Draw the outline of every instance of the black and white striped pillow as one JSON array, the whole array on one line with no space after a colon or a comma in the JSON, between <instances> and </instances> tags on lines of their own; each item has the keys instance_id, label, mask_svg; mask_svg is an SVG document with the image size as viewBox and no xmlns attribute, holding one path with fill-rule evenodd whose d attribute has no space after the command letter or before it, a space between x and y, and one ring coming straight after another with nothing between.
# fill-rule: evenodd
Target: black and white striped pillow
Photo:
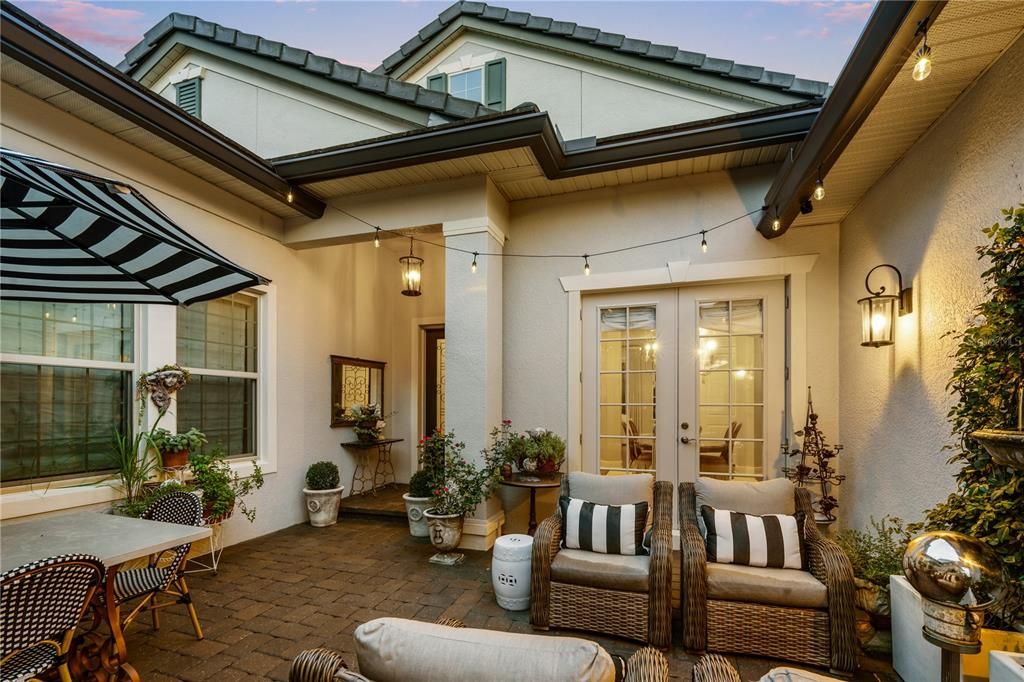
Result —
<instances>
[{"instance_id":1,"label":"black and white striped pillow","mask_svg":"<svg viewBox=\"0 0 1024 682\"><path fill-rule=\"evenodd\" d=\"M570 549L578 549L607 554L638 555L647 553L643 545L648 512L648 501L618 506L597 504L583 500L561 496L559 502L563 525L563 547Z\"/></svg>"},{"instance_id":2,"label":"black and white striped pillow","mask_svg":"<svg viewBox=\"0 0 1024 682\"><path fill-rule=\"evenodd\" d=\"M707 558L709 562L746 565L760 567L801 569L803 565L801 550L800 515L773 514L760 516L713 508L707 505L701 505L701 514L707 529L706 540Z\"/></svg>"}]
</instances>

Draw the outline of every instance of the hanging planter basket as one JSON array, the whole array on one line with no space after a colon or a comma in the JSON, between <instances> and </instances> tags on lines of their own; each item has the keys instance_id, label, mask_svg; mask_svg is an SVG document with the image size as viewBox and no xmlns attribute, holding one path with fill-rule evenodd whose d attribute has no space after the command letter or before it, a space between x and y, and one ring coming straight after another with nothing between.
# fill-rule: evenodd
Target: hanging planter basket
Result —
<instances>
[{"instance_id":1,"label":"hanging planter basket","mask_svg":"<svg viewBox=\"0 0 1024 682\"><path fill-rule=\"evenodd\" d=\"M143 415L145 408L145 399L147 395L161 414L165 413L170 405L172 396L190 381L190 373L178 365L167 365L141 375L136 385L136 397L139 402L140 420Z\"/></svg>"}]
</instances>

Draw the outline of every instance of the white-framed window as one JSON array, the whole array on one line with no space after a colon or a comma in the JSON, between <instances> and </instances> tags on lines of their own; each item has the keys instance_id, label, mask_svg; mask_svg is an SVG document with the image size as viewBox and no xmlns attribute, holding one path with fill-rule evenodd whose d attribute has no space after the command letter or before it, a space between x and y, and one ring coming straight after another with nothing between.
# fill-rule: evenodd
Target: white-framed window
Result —
<instances>
[{"instance_id":1,"label":"white-framed window","mask_svg":"<svg viewBox=\"0 0 1024 682\"><path fill-rule=\"evenodd\" d=\"M483 102L483 68L477 68L449 75L449 92L453 96L478 102Z\"/></svg>"},{"instance_id":2,"label":"white-framed window","mask_svg":"<svg viewBox=\"0 0 1024 682\"><path fill-rule=\"evenodd\" d=\"M128 432L133 424L133 381L138 333L134 305L4 301L0 306L0 480L4 485L88 475L113 470L113 430Z\"/></svg>"}]
</instances>

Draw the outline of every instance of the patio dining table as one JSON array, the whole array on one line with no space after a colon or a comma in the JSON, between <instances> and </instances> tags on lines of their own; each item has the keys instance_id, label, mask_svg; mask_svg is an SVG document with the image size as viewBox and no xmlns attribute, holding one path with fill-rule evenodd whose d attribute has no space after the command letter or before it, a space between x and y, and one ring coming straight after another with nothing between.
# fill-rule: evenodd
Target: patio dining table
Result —
<instances>
[{"instance_id":1,"label":"patio dining table","mask_svg":"<svg viewBox=\"0 0 1024 682\"><path fill-rule=\"evenodd\" d=\"M114 598L114 580L119 567L124 563L209 537L211 528L188 526L119 516L97 512L78 512L24 521L8 521L0 524L0 569L4 572L36 560L62 554L93 554L105 564L107 571L102 596L98 596L91 606L94 616L89 626L76 635L69 663L74 679L116 680L123 679L139 680L138 673L127 663L128 653ZM102 631L104 622L109 633Z\"/></svg>"}]
</instances>

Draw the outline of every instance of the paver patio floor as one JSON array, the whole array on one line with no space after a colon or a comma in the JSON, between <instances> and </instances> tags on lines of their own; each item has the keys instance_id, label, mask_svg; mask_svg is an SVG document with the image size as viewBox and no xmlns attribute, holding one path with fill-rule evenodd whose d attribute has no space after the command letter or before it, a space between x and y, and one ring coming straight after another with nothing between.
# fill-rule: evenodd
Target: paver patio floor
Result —
<instances>
[{"instance_id":1,"label":"paver patio floor","mask_svg":"<svg viewBox=\"0 0 1024 682\"><path fill-rule=\"evenodd\" d=\"M405 521L349 517L330 528L316 529L302 524L225 550L218 575L196 574L189 579L206 639L197 642L183 607L163 609L160 632L152 631L148 616L143 616L127 633L129 657L146 682L173 680L286 680L292 658L304 649L325 646L341 652L349 666L355 668L353 630L362 622L385 615L431 621L441 616L463 619L467 626L514 632L532 632L526 612L506 612L495 603L490 582L490 553L468 551L466 563L453 569L428 564L432 549L427 539L410 537ZM779 662L733 657L744 680L754 680ZM677 647L670 654L672 679L689 680L694 660ZM638 644L581 633L554 633L550 635L573 634L598 641L611 653L628 657ZM868 660L857 680L895 680L887 665Z\"/></svg>"}]
</instances>

